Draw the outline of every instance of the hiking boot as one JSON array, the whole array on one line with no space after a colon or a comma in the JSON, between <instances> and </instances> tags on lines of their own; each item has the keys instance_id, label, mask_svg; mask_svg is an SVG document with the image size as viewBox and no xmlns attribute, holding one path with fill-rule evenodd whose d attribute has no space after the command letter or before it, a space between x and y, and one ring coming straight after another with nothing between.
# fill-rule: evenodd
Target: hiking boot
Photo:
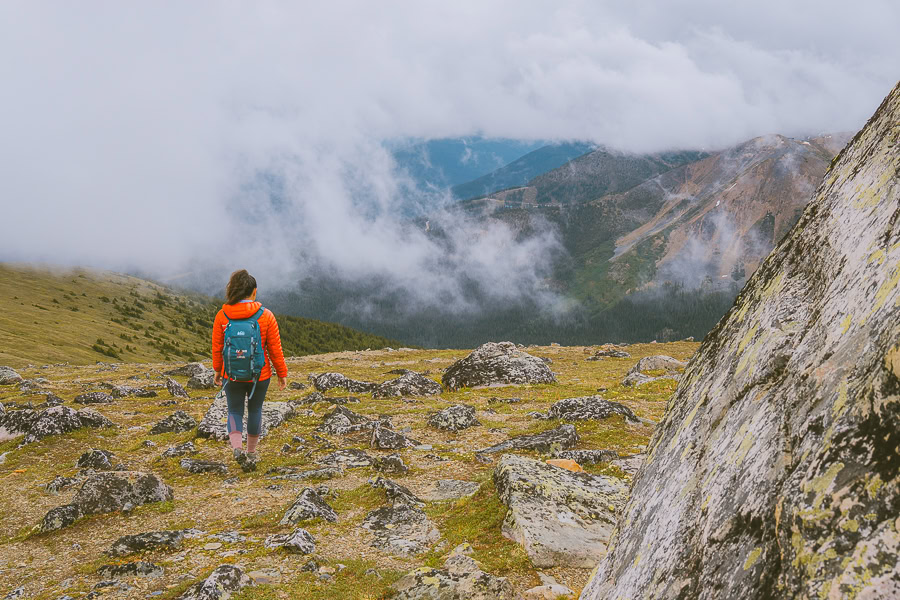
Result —
<instances>
[{"instance_id":1,"label":"hiking boot","mask_svg":"<svg viewBox=\"0 0 900 600\"><path fill-rule=\"evenodd\" d=\"M240 456L237 459L238 464L239 464L244 472L248 473L256 470L257 466L257 455L255 452L253 453L242 452Z\"/></svg>"},{"instance_id":2,"label":"hiking boot","mask_svg":"<svg viewBox=\"0 0 900 600\"><path fill-rule=\"evenodd\" d=\"M233 458L240 463L242 455L245 454L243 450L239 448L233 448Z\"/></svg>"}]
</instances>

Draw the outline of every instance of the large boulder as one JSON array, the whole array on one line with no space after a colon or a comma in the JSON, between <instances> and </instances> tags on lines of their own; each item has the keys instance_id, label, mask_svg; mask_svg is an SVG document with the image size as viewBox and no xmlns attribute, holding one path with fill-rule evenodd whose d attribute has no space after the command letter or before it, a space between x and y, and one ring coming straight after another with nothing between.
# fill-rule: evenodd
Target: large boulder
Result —
<instances>
[{"instance_id":1,"label":"large boulder","mask_svg":"<svg viewBox=\"0 0 900 600\"><path fill-rule=\"evenodd\" d=\"M177 600L227 600L233 592L239 591L250 583L250 578L237 566L226 564L218 567L207 577L193 585L180 596Z\"/></svg>"},{"instance_id":2,"label":"large boulder","mask_svg":"<svg viewBox=\"0 0 900 600\"><path fill-rule=\"evenodd\" d=\"M109 419L90 409L75 410L69 407L60 405L50 407L40 412L27 409L6 412L4 416L0 416L0 440L9 439L25 434L23 443L27 444L36 442L48 436L68 433L84 427L102 428L115 426Z\"/></svg>"},{"instance_id":3,"label":"large boulder","mask_svg":"<svg viewBox=\"0 0 900 600\"><path fill-rule=\"evenodd\" d=\"M205 369L194 374L188 379L187 386L190 389L215 389L219 387L215 382L215 370L203 368Z\"/></svg>"},{"instance_id":4,"label":"large boulder","mask_svg":"<svg viewBox=\"0 0 900 600\"><path fill-rule=\"evenodd\" d=\"M192 362L165 372L165 375L172 376L182 376L189 377L203 373L211 369L209 369L199 362Z\"/></svg>"},{"instance_id":5,"label":"large boulder","mask_svg":"<svg viewBox=\"0 0 900 600\"><path fill-rule=\"evenodd\" d=\"M290 507L288 509L279 524L296 524L303 521L319 518L329 522L337 522L338 518L337 514L318 493L314 488L305 488Z\"/></svg>"},{"instance_id":6,"label":"large boulder","mask_svg":"<svg viewBox=\"0 0 900 600\"><path fill-rule=\"evenodd\" d=\"M662 379L677 379L687 363L664 355L655 355L640 359L629 371L623 380L622 384L626 386L636 386ZM662 373L660 374L651 376L646 374L647 372Z\"/></svg>"},{"instance_id":7,"label":"large boulder","mask_svg":"<svg viewBox=\"0 0 900 600\"><path fill-rule=\"evenodd\" d=\"M375 388L377 384L373 383L358 381L347 377L340 373L332 372L328 372L315 375L310 375L309 378L315 388L321 392L327 391L334 388L341 388L352 393L365 393L370 392Z\"/></svg>"},{"instance_id":8,"label":"large boulder","mask_svg":"<svg viewBox=\"0 0 900 600\"><path fill-rule=\"evenodd\" d=\"M123 556L139 552L143 552L161 549L172 551L180 549L184 539L184 532L179 530L173 531L156 531L139 534L122 536L116 540L106 552L107 555L116 557Z\"/></svg>"},{"instance_id":9,"label":"large boulder","mask_svg":"<svg viewBox=\"0 0 900 600\"><path fill-rule=\"evenodd\" d=\"M547 418L570 421L606 419L614 415L622 415L627 423L637 424L641 422L640 418L636 416L632 410L623 404L605 399L600 396L590 396L571 398L560 400L553 404L547 414Z\"/></svg>"},{"instance_id":10,"label":"large boulder","mask_svg":"<svg viewBox=\"0 0 900 600\"><path fill-rule=\"evenodd\" d=\"M379 420L372 420L349 409L343 406L338 405L334 409L323 416L323 423L318 427L318 431L333 435L344 435L372 430L377 427L385 427L389 429L392 427L389 419L383 418Z\"/></svg>"},{"instance_id":11,"label":"large boulder","mask_svg":"<svg viewBox=\"0 0 900 600\"><path fill-rule=\"evenodd\" d=\"M556 378L544 361L520 350L512 342L487 342L467 356L451 365L445 372L442 378L442 384L450 390L466 387L520 384L556 383Z\"/></svg>"},{"instance_id":12,"label":"large boulder","mask_svg":"<svg viewBox=\"0 0 900 600\"><path fill-rule=\"evenodd\" d=\"M428 396L440 394L443 389L441 385L433 380L413 371L407 371L399 377L379 384L372 391L372 398L399 397L405 397Z\"/></svg>"},{"instance_id":13,"label":"large boulder","mask_svg":"<svg viewBox=\"0 0 900 600\"><path fill-rule=\"evenodd\" d=\"M627 485L618 479L568 471L532 459L506 454L501 457L493 478L500 499L509 509L502 528L503 535L522 545L536 567L562 566L592 568L604 554L615 524L616 511L625 503L628 491Z\"/></svg>"},{"instance_id":14,"label":"large boulder","mask_svg":"<svg viewBox=\"0 0 900 600\"><path fill-rule=\"evenodd\" d=\"M80 456L76 463L76 467L97 471L108 471L115 469L115 457L113 453L106 450L98 449L91 449Z\"/></svg>"},{"instance_id":15,"label":"large boulder","mask_svg":"<svg viewBox=\"0 0 900 600\"><path fill-rule=\"evenodd\" d=\"M900 598L900 325L900 88L898 84L866 126L838 156L797 224L757 269L726 316L706 338L688 366L649 447L649 456L634 482L631 497L621 515L614 545L581 595L586 600L613 598L825 598Z\"/></svg>"},{"instance_id":16,"label":"large boulder","mask_svg":"<svg viewBox=\"0 0 900 600\"><path fill-rule=\"evenodd\" d=\"M287 534L278 534L267 537L264 544L268 548L282 548L291 553L298 554L312 554L315 550L315 539L309 532L301 528L299 528Z\"/></svg>"},{"instance_id":17,"label":"large boulder","mask_svg":"<svg viewBox=\"0 0 900 600\"><path fill-rule=\"evenodd\" d=\"M96 391L77 395L74 399L75 404L106 404L114 402L114 399L112 395L106 392Z\"/></svg>"},{"instance_id":18,"label":"large boulder","mask_svg":"<svg viewBox=\"0 0 900 600\"><path fill-rule=\"evenodd\" d=\"M372 435L370 441L372 448L383 450L394 450L414 447L419 445L420 443L386 427L377 426L372 429Z\"/></svg>"},{"instance_id":19,"label":"large boulder","mask_svg":"<svg viewBox=\"0 0 900 600\"><path fill-rule=\"evenodd\" d=\"M431 426L442 430L456 432L481 424L477 419L475 415L475 408L471 406L458 404L443 409L429 416L428 423Z\"/></svg>"},{"instance_id":20,"label":"large boulder","mask_svg":"<svg viewBox=\"0 0 900 600\"><path fill-rule=\"evenodd\" d=\"M19 383L23 381L23 378L12 368L5 366L0 366L0 385L11 385Z\"/></svg>"},{"instance_id":21,"label":"large boulder","mask_svg":"<svg viewBox=\"0 0 900 600\"><path fill-rule=\"evenodd\" d=\"M169 393L174 397L179 398L189 398L188 394L181 384L171 378L166 378L166 388Z\"/></svg>"},{"instance_id":22,"label":"large boulder","mask_svg":"<svg viewBox=\"0 0 900 600\"><path fill-rule=\"evenodd\" d=\"M197 428L197 436L223 441L228 441L227 421L228 415L227 401L224 394L220 392L215 398ZM287 402L267 402L263 402L261 437L265 437L271 429L281 425L295 414L294 408ZM245 409L243 428L245 437L247 430L247 412Z\"/></svg>"},{"instance_id":23,"label":"large boulder","mask_svg":"<svg viewBox=\"0 0 900 600\"><path fill-rule=\"evenodd\" d=\"M418 507L396 502L394 505L379 508L367 514L361 527L373 533L372 546L396 555L407 556L421 553L440 538L440 534L428 516Z\"/></svg>"},{"instance_id":24,"label":"large boulder","mask_svg":"<svg viewBox=\"0 0 900 600\"><path fill-rule=\"evenodd\" d=\"M544 453L549 453L573 448L579 440L575 427L570 424L563 424L556 428L536 434L530 434L514 437L488 448L478 450L476 454L486 454L516 450L533 450Z\"/></svg>"}]
</instances>

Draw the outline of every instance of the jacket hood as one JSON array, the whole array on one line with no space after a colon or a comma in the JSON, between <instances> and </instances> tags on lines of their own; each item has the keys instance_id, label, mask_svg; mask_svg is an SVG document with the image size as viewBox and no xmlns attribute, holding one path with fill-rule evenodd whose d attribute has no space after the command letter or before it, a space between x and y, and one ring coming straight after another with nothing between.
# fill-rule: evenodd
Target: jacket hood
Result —
<instances>
[{"instance_id":1,"label":"jacket hood","mask_svg":"<svg viewBox=\"0 0 900 600\"><path fill-rule=\"evenodd\" d=\"M262 306L260 302L254 302L243 302L235 304L223 304L222 309L226 316L231 319L244 319L253 316Z\"/></svg>"}]
</instances>

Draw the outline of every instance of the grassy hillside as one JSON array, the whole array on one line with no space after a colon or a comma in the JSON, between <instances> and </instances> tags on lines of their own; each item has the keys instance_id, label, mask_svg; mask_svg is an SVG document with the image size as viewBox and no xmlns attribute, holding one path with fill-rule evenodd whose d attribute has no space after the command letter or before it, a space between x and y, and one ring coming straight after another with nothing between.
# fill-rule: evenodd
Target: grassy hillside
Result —
<instances>
[{"instance_id":1,"label":"grassy hillside","mask_svg":"<svg viewBox=\"0 0 900 600\"><path fill-rule=\"evenodd\" d=\"M78 270L65 271L0 264L0 363L12 366L51 363L91 364L97 361L151 362L163 360L197 360L209 357L211 323L222 302L200 295L181 292L141 279L109 272ZM398 346L398 342L358 331L332 323L277 314L285 354L299 356L314 353Z\"/></svg>"}]
</instances>

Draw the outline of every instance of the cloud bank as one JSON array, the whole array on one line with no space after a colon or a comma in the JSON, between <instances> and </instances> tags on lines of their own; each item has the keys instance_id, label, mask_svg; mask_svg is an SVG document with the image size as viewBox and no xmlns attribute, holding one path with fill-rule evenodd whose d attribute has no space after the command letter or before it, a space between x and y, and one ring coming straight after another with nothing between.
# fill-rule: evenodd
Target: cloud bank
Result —
<instances>
[{"instance_id":1,"label":"cloud bank","mask_svg":"<svg viewBox=\"0 0 900 600\"><path fill-rule=\"evenodd\" d=\"M275 285L286 285L314 271L350 280L374 276L422 304L467 309L464 278L476 278L503 300L539 293L559 245L551 229L524 242L503 226L445 219L446 237L438 240L399 217L397 198L409 196L411 182L397 171L383 140L471 135L527 139L581 139L632 151L722 147L768 132L798 135L859 128L895 82L900 61L900 10L892 0L857 2L851 15L839 2L757 2L745 7L698 0L648 3L545 2L417 2L245 3L229 2L63 3L9 2L0 4L0 131L0 200L5 228L0 240L0 260L39 261L140 270L165 276L203 271L219 274L243 265ZM434 207L443 199L425 196L422 204Z\"/></svg>"}]
</instances>

